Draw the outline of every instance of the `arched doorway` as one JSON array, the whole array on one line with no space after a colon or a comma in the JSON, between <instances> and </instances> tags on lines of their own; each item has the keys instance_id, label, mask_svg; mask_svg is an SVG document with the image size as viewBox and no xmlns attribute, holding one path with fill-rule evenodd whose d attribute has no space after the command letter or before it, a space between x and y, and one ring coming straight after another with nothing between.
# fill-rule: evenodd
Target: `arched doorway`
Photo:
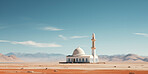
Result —
<instances>
[{"instance_id":1,"label":"arched doorway","mask_svg":"<svg viewBox=\"0 0 148 74\"><path fill-rule=\"evenodd\" d=\"M73 63L75 63L75 57L73 60Z\"/></svg>"}]
</instances>

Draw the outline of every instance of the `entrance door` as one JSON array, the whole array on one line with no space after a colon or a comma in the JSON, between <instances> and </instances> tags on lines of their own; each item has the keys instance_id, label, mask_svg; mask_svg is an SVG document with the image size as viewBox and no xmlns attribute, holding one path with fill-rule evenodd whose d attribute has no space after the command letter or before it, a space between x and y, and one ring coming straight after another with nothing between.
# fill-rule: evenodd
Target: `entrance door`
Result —
<instances>
[{"instance_id":1,"label":"entrance door","mask_svg":"<svg viewBox=\"0 0 148 74\"><path fill-rule=\"evenodd\" d=\"M73 60L73 63L75 63L75 57Z\"/></svg>"}]
</instances>

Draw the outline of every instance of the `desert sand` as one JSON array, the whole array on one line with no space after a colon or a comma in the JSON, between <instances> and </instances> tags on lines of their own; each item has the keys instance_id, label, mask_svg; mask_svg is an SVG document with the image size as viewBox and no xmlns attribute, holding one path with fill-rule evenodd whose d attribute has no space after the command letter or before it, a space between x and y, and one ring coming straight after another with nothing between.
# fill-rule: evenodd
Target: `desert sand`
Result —
<instances>
[{"instance_id":1,"label":"desert sand","mask_svg":"<svg viewBox=\"0 0 148 74\"><path fill-rule=\"evenodd\" d=\"M126 62L122 63L114 63L98 64L65 64L49 63L6 63L0 64L0 74L32 74L30 73L35 74L148 74L148 63L129 63Z\"/></svg>"}]
</instances>

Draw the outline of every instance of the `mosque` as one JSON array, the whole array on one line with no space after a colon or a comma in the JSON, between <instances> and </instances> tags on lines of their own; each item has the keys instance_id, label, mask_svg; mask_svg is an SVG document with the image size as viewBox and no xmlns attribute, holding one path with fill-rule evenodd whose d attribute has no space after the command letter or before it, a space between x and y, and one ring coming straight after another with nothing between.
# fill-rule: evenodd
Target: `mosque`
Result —
<instances>
[{"instance_id":1,"label":"mosque","mask_svg":"<svg viewBox=\"0 0 148 74\"><path fill-rule=\"evenodd\" d=\"M96 49L95 44L96 38L95 40L95 35L93 32L92 36L92 40L91 38L92 42L92 48L91 46L92 51L92 55L86 55L83 49L79 47L74 50L72 55L70 55L66 56L66 63L97 63L98 61L98 56L96 54Z\"/></svg>"}]
</instances>

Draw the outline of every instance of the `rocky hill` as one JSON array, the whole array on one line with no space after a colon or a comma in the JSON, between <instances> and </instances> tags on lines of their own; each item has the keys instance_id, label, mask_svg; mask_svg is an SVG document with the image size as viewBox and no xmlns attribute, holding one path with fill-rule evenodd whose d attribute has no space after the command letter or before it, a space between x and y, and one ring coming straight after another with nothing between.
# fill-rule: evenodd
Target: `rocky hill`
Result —
<instances>
[{"instance_id":1,"label":"rocky hill","mask_svg":"<svg viewBox=\"0 0 148 74\"><path fill-rule=\"evenodd\" d=\"M114 56L100 55L99 57L100 61L104 61L113 62L148 62L148 57L139 56L135 54L129 54L125 55L112 55Z\"/></svg>"},{"instance_id":2,"label":"rocky hill","mask_svg":"<svg viewBox=\"0 0 148 74\"><path fill-rule=\"evenodd\" d=\"M25 62L54 62L65 61L65 55L61 54L55 54L41 53L9 53L5 55L8 55L6 56L13 55L14 55L18 57Z\"/></svg>"},{"instance_id":3,"label":"rocky hill","mask_svg":"<svg viewBox=\"0 0 148 74\"><path fill-rule=\"evenodd\" d=\"M13 55L7 56L0 53L0 62L22 62L20 59Z\"/></svg>"}]
</instances>

